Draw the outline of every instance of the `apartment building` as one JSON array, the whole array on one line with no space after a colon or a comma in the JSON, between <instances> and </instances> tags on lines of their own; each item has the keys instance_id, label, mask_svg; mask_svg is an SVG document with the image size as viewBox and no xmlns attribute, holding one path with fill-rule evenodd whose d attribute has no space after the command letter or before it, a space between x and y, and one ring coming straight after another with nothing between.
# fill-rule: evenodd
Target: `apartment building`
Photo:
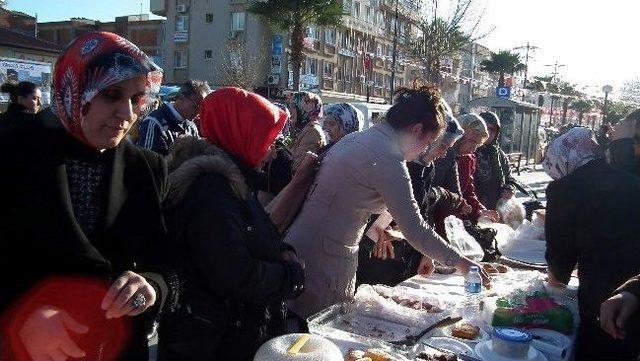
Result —
<instances>
[{"instance_id":1,"label":"apartment building","mask_svg":"<svg viewBox=\"0 0 640 361\"><path fill-rule=\"evenodd\" d=\"M165 24L165 20L149 20L148 14L133 15L116 17L114 22L102 22L90 19L82 18L72 18L67 21L48 22L38 23L38 38L57 44L63 47L70 43L75 38L83 34L94 31L107 31L116 33L132 42L148 55L160 66L165 66L164 62L163 43L165 37L164 32Z\"/></svg>"},{"instance_id":2,"label":"apartment building","mask_svg":"<svg viewBox=\"0 0 640 361\"><path fill-rule=\"evenodd\" d=\"M369 101L383 103L390 97L393 44L396 23L395 8L398 4L398 44L397 69L395 79L396 86L407 84L418 74L415 67L410 66L402 49L415 30L413 24L418 20L419 0L344 0L343 5L346 13L341 28L312 26L306 29L304 44L305 60L301 70L301 89L317 92L327 101L365 101L369 92ZM229 85L229 68L224 63L229 61L229 53L237 52L237 63L242 63L258 76L253 87L267 87L275 89L286 89L291 81L290 70L287 66L288 34L275 34L265 20L247 11L249 0L151 0L151 11L155 14L167 17L165 37L165 52L167 56L165 75L167 82L180 82L190 78L198 78L209 81L214 86Z\"/></svg>"}]
</instances>

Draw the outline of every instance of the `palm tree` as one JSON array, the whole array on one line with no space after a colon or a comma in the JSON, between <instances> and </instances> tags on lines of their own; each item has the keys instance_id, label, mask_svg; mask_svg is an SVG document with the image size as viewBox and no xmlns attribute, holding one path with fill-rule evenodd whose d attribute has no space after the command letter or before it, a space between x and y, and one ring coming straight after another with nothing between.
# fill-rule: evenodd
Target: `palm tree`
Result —
<instances>
[{"instance_id":1,"label":"palm tree","mask_svg":"<svg viewBox=\"0 0 640 361\"><path fill-rule=\"evenodd\" d=\"M570 103L573 99L573 97L579 94L574 85L563 81L558 86L558 91L561 95L565 96L563 102L563 113L562 120L563 124L566 123L566 119L569 106Z\"/></svg>"},{"instance_id":2,"label":"palm tree","mask_svg":"<svg viewBox=\"0 0 640 361\"><path fill-rule=\"evenodd\" d=\"M426 19L422 21L419 26L421 33L417 38L413 40L413 52L421 60L425 68L423 72L425 77L430 83L437 84L441 81L440 76L441 59L463 52L466 45L470 43L471 35L466 33L457 25L451 24L441 18L437 18L432 20Z\"/></svg>"},{"instance_id":3,"label":"palm tree","mask_svg":"<svg viewBox=\"0 0 640 361\"><path fill-rule=\"evenodd\" d=\"M576 99L570 103L570 107L577 112L578 112L579 116L579 124L582 124L582 122L584 114L590 111L594 108L594 104L591 100L585 99Z\"/></svg>"},{"instance_id":4,"label":"palm tree","mask_svg":"<svg viewBox=\"0 0 640 361\"><path fill-rule=\"evenodd\" d=\"M525 64L521 63L519 55L506 50L497 53L491 52L490 59L483 60L480 65L481 66L481 70L500 75L498 86L502 88L505 84L505 74L513 74L520 71L524 71L526 68Z\"/></svg>"},{"instance_id":5,"label":"palm tree","mask_svg":"<svg viewBox=\"0 0 640 361\"><path fill-rule=\"evenodd\" d=\"M343 8L339 0L254 0L249 7L249 11L262 16L273 26L279 30L289 32L291 37L291 48L290 61L292 65L293 79L293 90L300 90L300 71L304 57L303 51L305 27L310 24L322 26L337 26L341 24L342 16L345 15Z\"/></svg>"}]
</instances>

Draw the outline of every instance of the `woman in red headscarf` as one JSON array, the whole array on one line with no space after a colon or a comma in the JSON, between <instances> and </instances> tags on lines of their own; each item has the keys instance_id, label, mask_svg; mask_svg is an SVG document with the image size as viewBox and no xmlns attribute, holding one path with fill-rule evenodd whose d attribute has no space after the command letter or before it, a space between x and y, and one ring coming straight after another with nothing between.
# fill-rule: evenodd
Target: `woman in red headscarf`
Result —
<instances>
[{"instance_id":1,"label":"woman in red headscarf","mask_svg":"<svg viewBox=\"0 0 640 361\"><path fill-rule=\"evenodd\" d=\"M166 236L161 207L168 185L166 162L154 153L142 150L123 140L151 93L158 89L162 76L160 69L133 44L116 34L95 31L73 41L57 61L54 76L53 107L39 113L10 131L0 134L0 152L4 157L0 188L2 211L0 218L0 308L2 332L0 360L64 360L84 357L88 360L148 360L147 335L165 301L176 297L170 292L173 276L163 267L161 242Z\"/></svg>"},{"instance_id":2,"label":"woman in red headscarf","mask_svg":"<svg viewBox=\"0 0 640 361\"><path fill-rule=\"evenodd\" d=\"M287 114L261 96L236 88L222 88L203 99L200 114L201 133L205 139L186 138L177 142L169 158L170 168L175 170L170 174L171 188L168 200L167 219L173 246L172 252L178 259L177 268L184 277L184 286L176 312L164 319L160 331L159 360L251 360L256 350L265 340L283 331L283 300L295 298L302 292L304 281L303 269L292 247L281 242L281 236L256 198L262 175L258 172L268 159L272 145L285 124Z\"/></svg>"}]
</instances>

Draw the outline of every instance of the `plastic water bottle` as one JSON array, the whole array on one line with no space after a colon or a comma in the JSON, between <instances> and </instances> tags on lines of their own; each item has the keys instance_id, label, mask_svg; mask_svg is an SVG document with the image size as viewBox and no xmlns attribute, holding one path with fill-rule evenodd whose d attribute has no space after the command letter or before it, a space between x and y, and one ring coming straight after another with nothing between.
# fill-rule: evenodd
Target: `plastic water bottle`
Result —
<instances>
[{"instance_id":1,"label":"plastic water bottle","mask_svg":"<svg viewBox=\"0 0 640 361\"><path fill-rule=\"evenodd\" d=\"M476 295L480 294L482 286L482 279L479 270L478 266L471 266L469 273L465 277L465 281L464 285L466 293L470 295Z\"/></svg>"}]
</instances>

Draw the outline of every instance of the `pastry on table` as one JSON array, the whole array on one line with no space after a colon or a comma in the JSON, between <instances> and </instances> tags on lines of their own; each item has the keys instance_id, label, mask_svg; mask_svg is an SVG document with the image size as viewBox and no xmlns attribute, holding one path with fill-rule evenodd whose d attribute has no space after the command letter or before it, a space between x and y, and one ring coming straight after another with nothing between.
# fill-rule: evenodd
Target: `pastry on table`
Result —
<instances>
[{"instance_id":1,"label":"pastry on table","mask_svg":"<svg viewBox=\"0 0 640 361\"><path fill-rule=\"evenodd\" d=\"M470 340L474 340L479 336L480 332L480 327L465 323L459 326L453 328L451 332L452 336L463 339Z\"/></svg>"},{"instance_id":2,"label":"pastry on table","mask_svg":"<svg viewBox=\"0 0 640 361\"><path fill-rule=\"evenodd\" d=\"M398 359L393 356L380 349L368 349L365 353L365 357L367 357L371 359L371 361L395 361Z\"/></svg>"}]
</instances>

